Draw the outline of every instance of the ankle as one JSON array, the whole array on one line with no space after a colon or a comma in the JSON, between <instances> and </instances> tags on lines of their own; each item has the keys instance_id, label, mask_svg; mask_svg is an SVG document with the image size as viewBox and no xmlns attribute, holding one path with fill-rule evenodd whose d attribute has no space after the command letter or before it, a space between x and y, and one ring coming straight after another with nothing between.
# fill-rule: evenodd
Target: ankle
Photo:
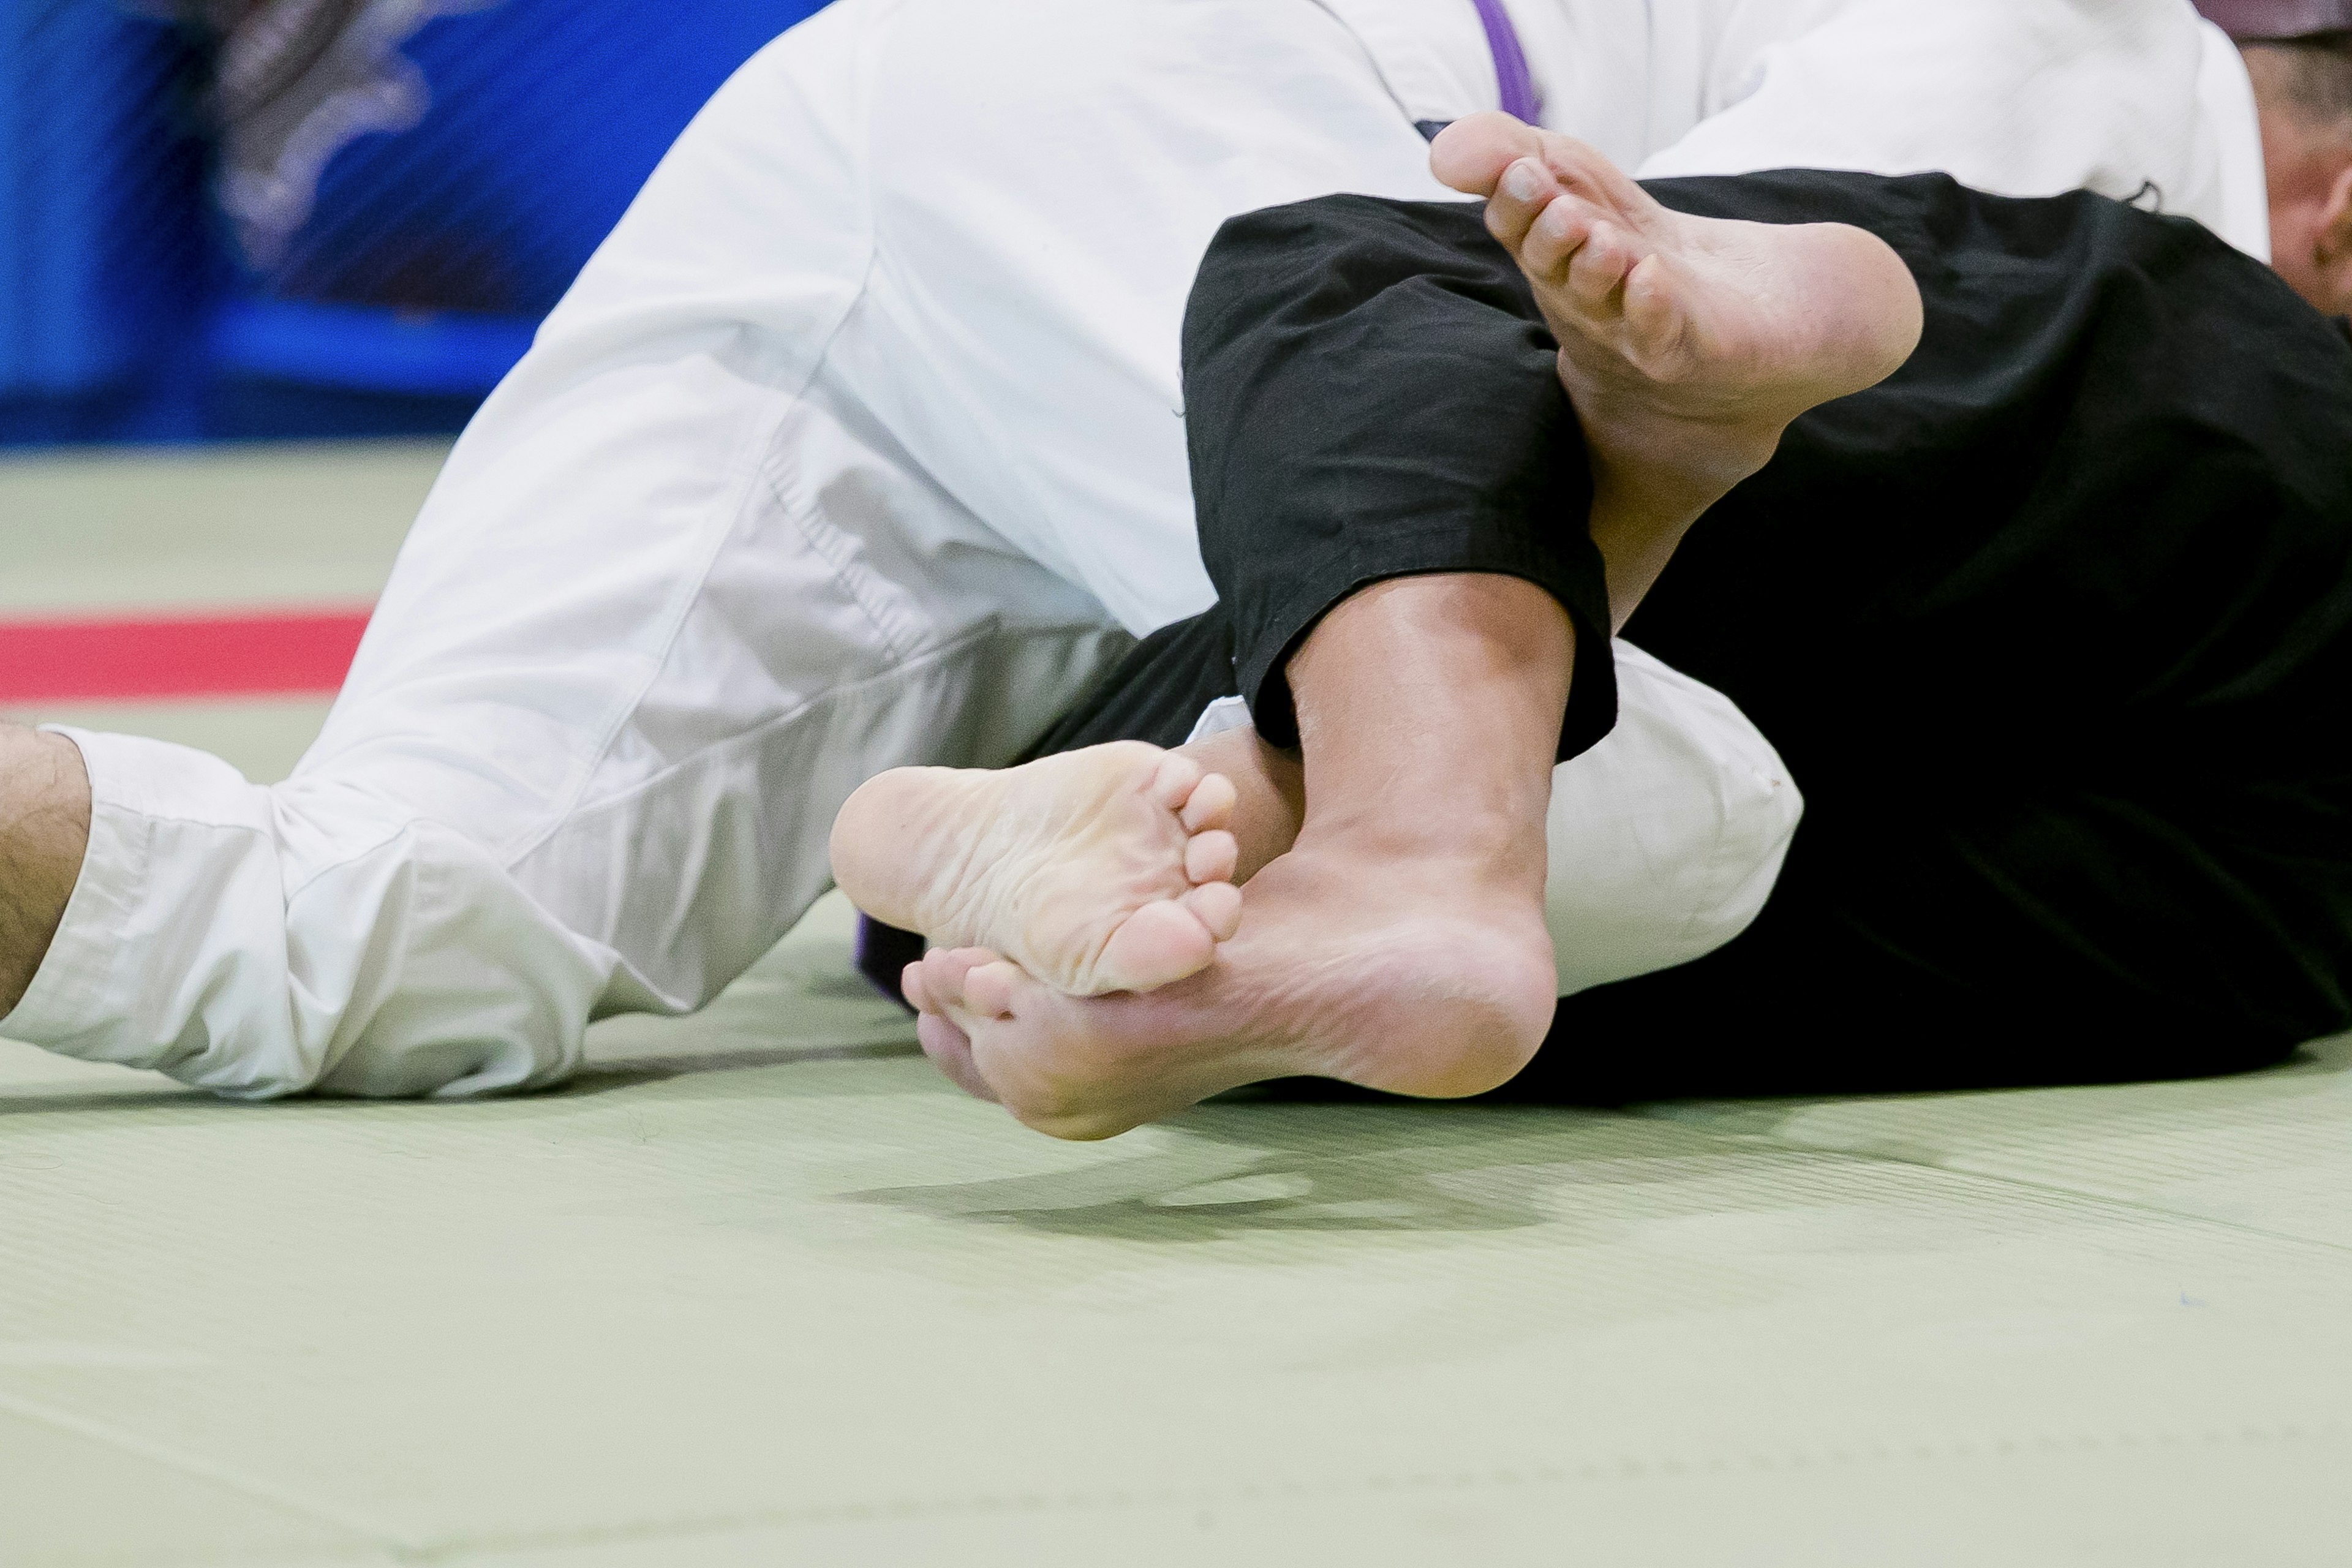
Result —
<instances>
[{"instance_id":1,"label":"ankle","mask_svg":"<svg viewBox=\"0 0 2352 1568\"><path fill-rule=\"evenodd\" d=\"M1428 817L1400 816L1392 813L1325 813L1313 817L1301 831L1294 854L1313 863L1398 876L1429 877L1486 891L1528 880L1539 894L1544 876L1547 843L1541 814L1451 806Z\"/></svg>"},{"instance_id":2,"label":"ankle","mask_svg":"<svg viewBox=\"0 0 2352 1568\"><path fill-rule=\"evenodd\" d=\"M1585 417L1584 431L1595 483L1595 515L1618 508L1687 526L1739 484L1765 468L1777 452L1789 423L1786 418L1730 416L1717 421L1684 416L1662 416L1651 410L1635 410L1618 419L1602 411Z\"/></svg>"}]
</instances>

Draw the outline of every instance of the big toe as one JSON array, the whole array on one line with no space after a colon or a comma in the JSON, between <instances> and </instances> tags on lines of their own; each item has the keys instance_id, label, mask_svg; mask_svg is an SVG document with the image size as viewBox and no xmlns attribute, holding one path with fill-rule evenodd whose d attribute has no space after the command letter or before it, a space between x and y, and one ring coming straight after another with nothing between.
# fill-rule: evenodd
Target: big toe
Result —
<instances>
[{"instance_id":1,"label":"big toe","mask_svg":"<svg viewBox=\"0 0 2352 1568\"><path fill-rule=\"evenodd\" d=\"M972 970L996 961L998 954L983 948L932 949L917 966L911 966L908 975L913 984L907 986L911 998L919 991L922 997L916 1004L919 1012L942 1012L962 1003L967 978Z\"/></svg>"},{"instance_id":2,"label":"big toe","mask_svg":"<svg viewBox=\"0 0 2352 1568\"><path fill-rule=\"evenodd\" d=\"M1540 157L1544 147L1539 131L1501 111L1485 111L1459 119L1441 131L1431 145L1430 166L1435 177L1448 186L1469 195L1493 196L1505 170L1517 159Z\"/></svg>"},{"instance_id":3,"label":"big toe","mask_svg":"<svg viewBox=\"0 0 2352 1568\"><path fill-rule=\"evenodd\" d=\"M975 1064L971 1039L963 1029L940 1014L926 1013L918 1019L918 1038L927 1057L961 1089L976 1099L996 1103L998 1098Z\"/></svg>"}]
</instances>

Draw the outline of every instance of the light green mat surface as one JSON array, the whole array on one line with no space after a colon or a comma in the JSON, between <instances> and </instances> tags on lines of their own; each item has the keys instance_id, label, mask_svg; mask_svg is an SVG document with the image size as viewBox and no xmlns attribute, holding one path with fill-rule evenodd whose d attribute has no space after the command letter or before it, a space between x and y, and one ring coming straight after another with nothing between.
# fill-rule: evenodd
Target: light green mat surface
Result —
<instances>
[{"instance_id":1,"label":"light green mat surface","mask_svg":"<svg viewBox=\"0 0 2352 1568\"><path fill-rule=\"evenodd\" d=\"M835 900L700 1018L601 1025L590 1073L569 1092L481 1104L216 1103L156 1079L0 1044L0 1564L450 1563L474 1568L690 1568L731 1563L1163 1564L2341 1564L2352 1552L2352 1040L2322 1045L2281 1071L2211 1083L1882 1100L1666 1106L1646 1115L1414 1105L1224 1103L1099 1146L1056 1145L955 1094L911 1048L903 1019L848 973L848 911Z\"/></svg>"},{"instance_id":2,"label":"light green mat surface","mask_svg":"<svg viewBox=\"0 0 2352 1568\"><path fill-rule=\"evenodd\" d=\"M70 450L0 457L0 614L69 613L93 609L251 607L268 605L344 606L373 602L448 448L446 441L390 441L272 446Z\"/></svg>"}]
</instances>

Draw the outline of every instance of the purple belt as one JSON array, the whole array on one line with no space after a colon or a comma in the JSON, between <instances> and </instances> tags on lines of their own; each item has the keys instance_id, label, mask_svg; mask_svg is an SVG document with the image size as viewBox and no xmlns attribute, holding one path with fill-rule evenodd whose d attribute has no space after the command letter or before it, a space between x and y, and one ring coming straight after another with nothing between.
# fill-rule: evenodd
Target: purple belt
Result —
<instances>
[{"instance_id":1,"label":"purple belt","mask_svg":"<svg viewBox=\"0 0 2352 1568\"><path fill-rule=\"evenodd\" d=\"M1496 70L1501 110L1530 124L1538 123L1539 106L1524 51L1503 0L1473 0L1486 34Z\"/></svg>"},{"instance_id":2,"label":"purple belt","mask_svg":"<svg viewBox=\"0 0 2352 1568\"><path fill-rule=\"evenodd\" d=\"M1538 123L1539 107L1522 45L1502 0L1471 0L1482 23L1493 59L1501 110L1529 124ZM881 993L906 1005L898 978L904 968L925 955L925 938L860 916L855 951L856 968Z\"/></svg>"}]
</instances>

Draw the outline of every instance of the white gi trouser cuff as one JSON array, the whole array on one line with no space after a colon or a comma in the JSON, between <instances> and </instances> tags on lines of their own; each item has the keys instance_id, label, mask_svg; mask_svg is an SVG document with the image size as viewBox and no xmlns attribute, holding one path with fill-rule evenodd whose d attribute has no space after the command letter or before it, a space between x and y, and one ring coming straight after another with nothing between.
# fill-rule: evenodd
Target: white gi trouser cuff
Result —
<instances>
[{"instance_id":1,"label":"white gi trouser cuff","mask_svg":"<svg viewBox=\"0 0 2352 1568\"><path fill-rule=\"evenodd\" d=\"M572 1070L588 1011L611 977L611 961L549 919L469 842L432 824L399 818L348 788L257 787L218 758L166 742L58 727L80 748L93 789L89 847L63 920L34 982L0 1032L79 1058L157 1070L228 1097L261 1098L314 1089L375 1094L462 1093L555 1081Z\"/></svg>"},{"instance_id":2,"label":"white gi trouser cuff","mask_svg":"<svg viewBox=\"0 0 2352 1568\"><path fill-rule=\"evenodd\" d=\"M1613 645L1620 695L1618 723L1595 747L1555 768L1549 812L1546 912L1561 995L1694 961L1728 943L1759 917L1775 885L1802 815L1803 799L1776 749L1728 698L1621 639Z\"/></svg>"},{"instance_id":3,"label":"white gi trouser cuff","mask_svg":"<svg viewBox=\"0 0 2352 1568\"><path fill-rule=\"evenodd\" d=\"M1753 923L1771 893L1803 812L1802 797L1775 749L1728 698L1621 639L1612 645L1621 700L1616 727L1591 750L1555 767L1548 819L1546 913L1561 996L1693 961L1724 945ZM1189 737L1191 742L1252 725L1245 700L1233 695L1208 704Z\"/></svg>"}]
</instances>

